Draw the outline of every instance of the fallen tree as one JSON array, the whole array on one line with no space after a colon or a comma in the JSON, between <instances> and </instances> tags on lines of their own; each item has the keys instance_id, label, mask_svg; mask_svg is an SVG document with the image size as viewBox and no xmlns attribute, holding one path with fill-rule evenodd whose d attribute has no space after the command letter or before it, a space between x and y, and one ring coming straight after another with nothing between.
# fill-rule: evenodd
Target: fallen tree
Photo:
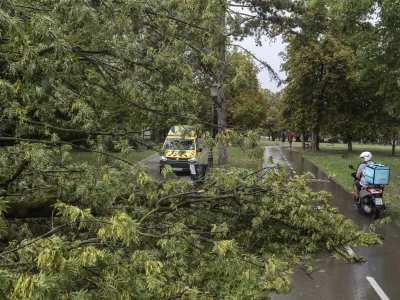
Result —
<instances>
[{"instance_id":1,"label":"fallen tree","mask_svg":"<svg viewBox=\"0 0 400 300\"><path fill-rule=\"evenodd\" d=\"M2 179L11 195L2 195L2 215L19 214L15 202L28 204L51 195L58 195L56 202L43 202L44 211L52 213L44 218L19 220L11 219L1 221L1 267L0 288L4 294L16 298L35 298L61 299L67 296L89 298L106 296L112 299L185 298L196 297L217 298L222 297L265 298L269 292L288 293L293 285L289 275L294 268L308 269L314 253L327 249L332 255L352 261L362 261L360 257L351 256L344 250L344 246L362 246L381 242L381 238L372 231L360 231L354 223L338 213L337 209L330 206L331 195L325 192L315 193L310 190L307 175L289 179L282 168L277 174L268 171L262 180L259 174L243 169L214 169L205 179L204 185L197 189L190 180L175 181L171 168L164 168L165 181L161 185L148 176L144 167L115 160L109 165L96 166L74 163L68 159L69 147L40 144L23 144L10 148L7 157L14 157L14 168L10 165L8 178L13 180ZM29 152L29 161L21 172L21 160ZM6 210L8 205L14 210Z\"/></svg>"}]
</instances>

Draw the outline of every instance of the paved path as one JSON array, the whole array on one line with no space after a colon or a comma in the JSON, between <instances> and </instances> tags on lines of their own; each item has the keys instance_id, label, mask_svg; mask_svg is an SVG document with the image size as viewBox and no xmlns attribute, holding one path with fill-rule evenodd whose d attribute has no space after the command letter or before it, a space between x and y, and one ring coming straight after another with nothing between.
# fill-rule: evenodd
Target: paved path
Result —
<instances>
[{"instance_id":1,"label":"paved path","mask_svg":"<svg viewBox=\"0 0 400 300\"><path fill-rule=\"evenodd\" d=\"M350 264L345 261L332 258L327 252L317 253L316 258L320 260L318 264L319 271L311 274L312 280L305 272L297 270L293 275L295 285L290 295L282 295L270 294L273 300L322 300L375 300L400 299L400 231L398 227L393 225L388 225L378 231L385 236L385 243L381 245L348 249L364 257L367 262L359 264ZM306 160L294 150L281 152L279 147L265 147L265 157L273 156L275 162L280 163L290 175L302 174L306 172L312 172L311 186L315 191L326 190L333 194L333 205L338 207L340 212L350 218L362 229L368 229L373 220L369 217L359 212L354 204L351 194L331 180L320 170ZM342 167L347 169L347 164ZM349 171L349 181L351 179Z\"/></svg>"}]
</instances>

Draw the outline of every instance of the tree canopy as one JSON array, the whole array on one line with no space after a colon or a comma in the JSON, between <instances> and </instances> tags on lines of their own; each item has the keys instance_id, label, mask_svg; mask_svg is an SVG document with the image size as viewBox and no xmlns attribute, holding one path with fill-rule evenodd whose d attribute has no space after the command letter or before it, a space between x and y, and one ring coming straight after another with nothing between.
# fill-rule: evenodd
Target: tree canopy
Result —
<instances>
[{"instance_id":1,"label":"tree canopy","mask_svg":"<svg viewBox=\"0 0 400 300\"><path fill-rule=\"evenodd\" d=\"M324 193L313 193L309 187L307 175L290 179L281 168L277 173L269 171L265 176L242 169L213 169L200 187L189 180L176 181L170 168L163 168L164 182L158 182L148 176L145 167L106 149L108 141L122 154L133 151L131 144L149 146L137 136L143 129L183 120L193 124L208 122L205 103L210 97L203 90L218 77L219 66L226 64L219 55L226 30L221 31L221 17L226 15L229 5L249 6L254 15L228 21L232 36L275 34L291 19L279 16L282 10L295 10L291 1L261 2L243 1L230 3L215 1L113 1L109 0L77 1L4 1L0 2L0 142L0 266L0 294L7 299L172 299L248 298L265 299L269 292L288 293L292 284L289 274L296 268L308 269L313 254L323 249L350 261L360 260L342 250L345 245L360 246L382 242L380 236L371 231L361 231L329 204L331 195ZM215 139L224 143L235 142L249 146L256 146L254 132L238 135L228 128ZM75 150L98 153L99 164L80 163L72 155Z\"/></svg>"}]
</instances>

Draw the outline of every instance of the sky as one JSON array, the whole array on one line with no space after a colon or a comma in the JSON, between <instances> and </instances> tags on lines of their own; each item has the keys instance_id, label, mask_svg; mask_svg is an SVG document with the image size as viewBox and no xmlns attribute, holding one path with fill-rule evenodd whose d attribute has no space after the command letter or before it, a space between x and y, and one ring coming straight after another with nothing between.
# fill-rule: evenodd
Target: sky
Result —
<instances>
[{"instance_id":1,"label":"sky","mask_svg":"<svg viewBox=\"0 0 400 300\"><path fill-rule=\"evenodd\" d=\"M280 38L277 38L275 42L263 41L263 45L261 47L257 47L255 43L253 38L249 37L240 42L237 43L248 50L252 53L259 59L268 63L279 75L280 79L285 79L285 73L280 71L280 66L283 62L282 58L278 55L285 50L285 45ZM262 88L267 88L274 92L281 90L284 86L277 87L277 82L271 80L268 71L264 69L258 74L258 78L260 82Z\"/></svg>"}]
</instances>

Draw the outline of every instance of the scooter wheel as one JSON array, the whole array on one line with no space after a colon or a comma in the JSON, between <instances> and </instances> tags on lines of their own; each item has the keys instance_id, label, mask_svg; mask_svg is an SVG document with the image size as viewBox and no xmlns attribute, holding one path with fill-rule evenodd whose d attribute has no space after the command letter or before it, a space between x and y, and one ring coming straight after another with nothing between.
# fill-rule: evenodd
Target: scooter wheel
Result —
<instances>
[{"instance_id":1,"label":"scooter wheel","mask_svg":"<svg viewBox=\"0 0 400 300\"><path fill-rule=\"evenodd\" d=\"M376 220L382 218L382 210L380 209L376 209L375 207L375 214L374 219Z\"/></svg>"}]
</instances>

